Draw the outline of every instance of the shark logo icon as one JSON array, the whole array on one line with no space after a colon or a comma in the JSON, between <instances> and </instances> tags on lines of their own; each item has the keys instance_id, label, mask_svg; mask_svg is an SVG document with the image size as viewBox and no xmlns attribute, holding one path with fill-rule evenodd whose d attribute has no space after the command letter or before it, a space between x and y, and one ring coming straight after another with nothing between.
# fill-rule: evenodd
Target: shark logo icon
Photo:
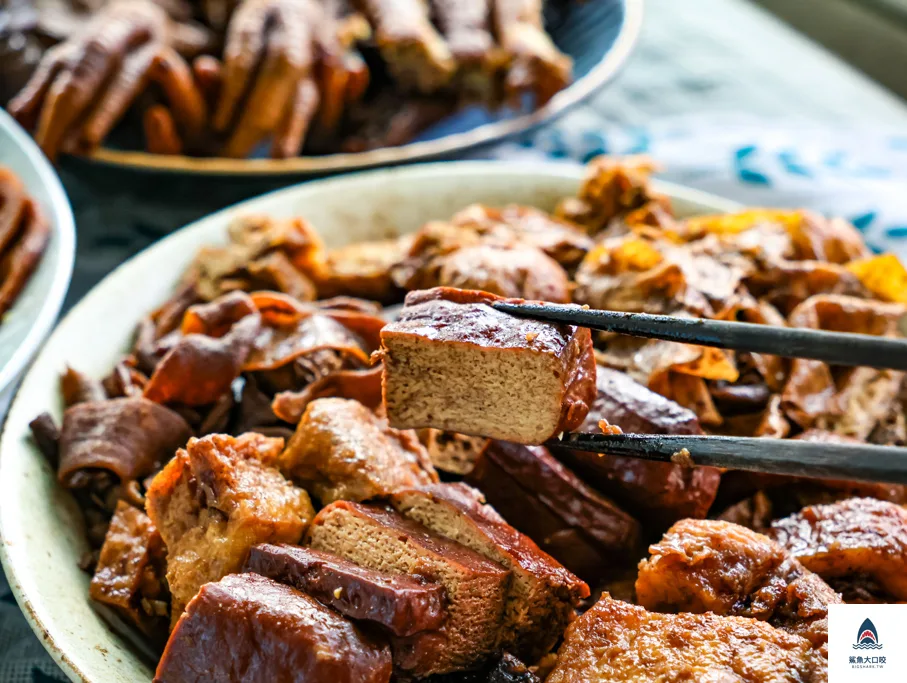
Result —
<instances>
[{"instance_id":1,"label":"shark logo icon","mask_svg":"<svg viewBox=\"0 0 907 683\"><path fill-rule=\"evenodd\" d=\"M877 629L871 620L866 618L859 627L857 641L853 646L853 649L882 649L882 645L879 641Z\"/></svg>"}]
</instances>

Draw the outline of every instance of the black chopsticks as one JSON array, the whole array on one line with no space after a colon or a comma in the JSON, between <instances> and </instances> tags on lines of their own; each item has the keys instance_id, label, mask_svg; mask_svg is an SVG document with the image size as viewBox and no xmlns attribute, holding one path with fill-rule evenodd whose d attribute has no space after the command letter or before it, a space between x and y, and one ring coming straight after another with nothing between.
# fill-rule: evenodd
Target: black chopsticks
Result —
<instances>
[{"instance_id":1,"label":"black chopsticks","mask_svg":"<svg viewBox=\"0 0 907 683\"><path fill-rule=\"evenodd\" d=\"M770 354L790 358L814 359L837 365L856 366L901 370L907 370L907 339L799 328L778 327L749 323L588 309L573 305L497 302L492 305L496 310L519 316L635 336L742 351Z\"/></svg>"},{"instance_id":2,"label":"black chopsticks","mask_svg":"<svg viewBox=\"0 0 907 683\"><path fill-rule=\"evenodd\" d=\"M907 484L907 449L898 447L800 440L771 439L767 438L683 435L603 434L567 433L559 440L553 440L547 444L555 451L559 448L611 455L616 455L689 466L707 466L806 477Z\"/></svg>"}]
</instances>

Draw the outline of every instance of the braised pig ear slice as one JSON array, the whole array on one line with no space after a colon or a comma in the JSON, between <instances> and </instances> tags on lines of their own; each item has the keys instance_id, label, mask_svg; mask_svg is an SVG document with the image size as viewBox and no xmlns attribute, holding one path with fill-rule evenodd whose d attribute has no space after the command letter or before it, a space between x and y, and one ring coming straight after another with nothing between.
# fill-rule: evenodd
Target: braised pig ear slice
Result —
<instances>
[{"instance_id":1,"label":"braised pig ear slice","mask_svg":"<svg viewBox=\"0 0 907 683\"><path fill-rule=\"evenodd\" d=\"M570 683L677 680L680 672L691 681L733 681L737 683L819 683L827 679L827 661L813 649L809 641L753 619L702 614L661 614L605 596L568 627L556 664L545 683Z\"/></svg>"},{"instance_id":2,"label":"braised pig ear slice","mask_svg":"<svg viewBox=\"0 0 907 683\"><path fill-rule=\"evenodd\" d=\"M181 329L182 333L156 366L144 390L144 397L159 403L177 403L189 406L210 405L229 390L232 383L239 375L260 332L260 318L249 297L241 292L233 292L213 302L192 307L186 312Z\"/></svg>"},{"instance_id":3,"label":"braised pig ear slice","mask_svg":"<svg viewBox=\"0 0 907 683\"><path fill-rule=\"evenodd\" d=\"M300 391L284 391L276 395L271 405L274 415L291 424L298 424L311 401L323 398L333 398L352 399L373 410L381 406L383 368L379 365L368 369L342 369L323 376L310 383Z\"/></svg>"},{"instance_id":4,"label":"braised pig ear slice","mask_svg":"<svg viewBox=\"0 0 907 683\"><path fill-rule=\"evenodd\" d=\"M870 577L895 600L907 600L907 510L900 505L868 498L852 498L835 504L811 506L792 516L773 522L769 535L785 548L806 567L826 579Z\"/></svg>"},{"instance_id":5,"label":"braised pig ear slice","mask_svg":"<svg viewBox=\"0 0 907 683\"><path fill-rule=\"evenodd\" d=\"M78 473L85 470L108 470L124 484L142 480L156 471L173 456L175 451L185 445L191 433L186 421L168 408L143 398L120 398L110 400L80 403L67 409L64 414L60 440L60 463L58 478L64 486L70 487L76 485Z\"/></svg>"},{"instance_id":6,"label":"braised pig ear slice","mask_svg":"<svg viewBox=\"0 0 907 683\"><path fill-rule=\"evenodd\" d=\"M401 488L429 484L439 481L427 453L414 433L390 428L384 418L380 418L358 402L344 399L326 398L310 403L285 451L280 455L280 468L292 479L311 489L323 504L343 499L359 501L392 493Z\"/></svg>"},{"instance_id":7,"label":"braised pig ear slice","mask_svg":"<svg viewBox=\"0 0 907 683\"><path fill-rule=\"evenodd\" d=\"M63 395L64 404L68 407L81 403L107 400L107 394L101 382L67 366L66 370L61 376L61 391Z\"/></svg>"},{"instance_id":8,"label":"braised pig ear slice","mask_svg":"<svg viewBox=\"0 0 907 683\"><path fill-rule=\"evenodd\" d=\"M0 167L0 253L4 252L9 245L13 243L19 231L26 209L28 202L26 191L20 179L12 170Z\"/></svg>"},{"instance_id":9,"label":"braised pig ear slice","mask_svg":"<svg viewBox=\"0 0 907 683\"><path fill-rule=\"evenodd\" d=\"M640 563L636 592L638 603L649 610L677 612L711 613L755 618L807 639L819 648L828 641L828 605L842 603L841 598L817 575L809 571L786 550L768 537L737 525L721 521L688 519L675 523L659 542L649 548L650 557Z\"/></svg>"},{"instance_id":10,"label":"braised pig ear slice","mask_svg":"<svg viewBox=\"0 0 907 683\"><path fill-rule=\"evenodd\" d=\"M389 683L393 671L389 647L364 633L343 617L300 591L255 574L247 573L230 575L203 586L175 627L156 671L154 683L180 683L209 681L263 683L270 681L294 681L344 683Z\"/></svg>"},{"instance_id":11,"label":"braised pig ear slice","mask_svg":"<svg viewBox=\"0 0 907 683\"><path fill-rule=\"evenodd\" d=\"M501 313L490 305L503 299L485 292L439 288L409 294L399 318L381 330L381 356L384 362L384 402L391 425L400 428L434 428L525 443L540 443L581 425L595 396L595 365L589 329L534 321Z\"/></svg>"},{"instance_id":12,"label":"braised pig ear slice","mask_svg":"<svg viewBox=\"0 0 907 683\"><path fill-rule=\"evenodd\" d=\"M250 548L259 543L297 543L314 513L307 492L288 483L275 467L278 456L284 445L283 439L249 433L237 437L214 435L191 440L152 481L146 496L147 513L159 530L167 546L167 577L173 598L172 615L174 622L202 585L241 569Z\"/></svg>"},{"instance_id":13,"label":"braised pig ear slice","mask_svg":"<svg viewBox=\"0 0 907 683\"><path fill-rule=\"evenodd\" d=\"M113 608L149 636L164 641L159 637L167 633L168 597L164 580L165 550L163 541L150 519L141 510L119 500L109 526L91 582L89 593L92 599Z\"/></svg>"}]
</instances>

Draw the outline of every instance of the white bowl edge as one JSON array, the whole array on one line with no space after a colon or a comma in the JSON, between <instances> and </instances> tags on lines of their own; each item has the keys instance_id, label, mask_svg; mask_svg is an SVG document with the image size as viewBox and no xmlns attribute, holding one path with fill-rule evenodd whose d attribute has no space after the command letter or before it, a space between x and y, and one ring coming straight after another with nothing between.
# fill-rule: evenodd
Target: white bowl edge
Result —
<instances>
[{"instance_id":1,"label":"white bowl edge","mask_svg":"<svg viewBox=\"0 0 907 683\"><path fill-rule=\"evenodd\" d=\"M14 594L31 626L54 659L74 682L115 683L151 679L152 669L91 610L87 592L88 578L75 564L85 545L80 515L72 496L57 486L53 471L29 439L28 422L45 409L59 419L61 412L57 376L67 362L96 377L106 373L129 342L136 322L165 298L199 245L224 241L226 224L234 215L260 212L308 217L321 232L329 246L364 237L365 225L374 239L389 233L393 215L413 230L427 219L444 217L474 201L498 204L512 202L534 204L551 209L556 198L574 192L582 175L581 167L567 164L490 162L449 162L374 171L312 182L274 192L215 213L169 236L119 266L70 311L51 336L25 378L11 408L0 442L0 558ZM671 196L682 213L722 212L737 210L739 205L710 195L669 184L659 184L658 189ZM329 215L337 225L327 225Z\"/></svg>"}]
</instances>

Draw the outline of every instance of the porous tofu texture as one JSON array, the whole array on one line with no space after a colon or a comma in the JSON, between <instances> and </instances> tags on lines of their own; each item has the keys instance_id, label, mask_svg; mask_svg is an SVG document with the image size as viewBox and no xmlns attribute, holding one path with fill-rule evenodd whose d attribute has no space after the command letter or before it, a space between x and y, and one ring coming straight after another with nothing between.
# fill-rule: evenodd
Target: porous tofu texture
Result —
<instances>
[{"instance_id":1,"label":"porous tofu texture","mask_svg":"<svg viewBox=\"0 0 907 683\"><path fill-rule=\"evenodd\" d=\"M332 553L370 569L402 574L417 574L441 584L447 592L448 621L437 631L422 633L406 638L395 638L392 643L396 668L416 677L451 672L479 665L495 652L502 620L505 594L511 575L509 571L469 549L431 532L425 527L387 508L344 501L338 501L321 510L310 527L307 537L311 547Z\"/></svg>"},{"instance_id":2,"label":"porous tofu texture","mask_svg":"<svg viewBox=\"0 0 907 683\"><path fill-rule=\"evenodd\" d=\"M402 429L431 427L463 434L490 437L520 443L539 443L580 425L595 397L595 367L589 330L519 318L498 311L490 305L500 298L480 292L439 288L409 294L399 320L386 326L381 332L382 352L385 367L383 395L390 425Z\"/></svg>"},{"instance_id":3,"label":"porous tofu texture","mask_svg":"<svg viewBox=\"0 0 907 683\"><path fill-rule=\"evenodd\" d=\"M295 543L299 541L314 513L308 494L288 482L275 467L277 458L283 447L283 439L248 433L236 438L225 435L212 435L190 441L153 480L146 497L146 509L165 542L168 552L167 576L172 596L172 624L175 622L202 585L240 570L250 548L258 543Z\"/></svg>"}]
</instances>

